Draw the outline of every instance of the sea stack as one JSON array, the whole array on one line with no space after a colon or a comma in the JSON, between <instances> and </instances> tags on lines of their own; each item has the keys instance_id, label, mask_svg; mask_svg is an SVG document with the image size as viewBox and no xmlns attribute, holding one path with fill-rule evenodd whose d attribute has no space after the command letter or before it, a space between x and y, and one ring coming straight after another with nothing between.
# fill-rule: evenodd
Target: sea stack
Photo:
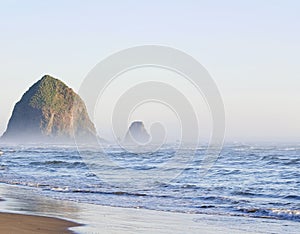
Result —
<instances>
[{"instance_id":1,"label":"sea stack","mask_svg":"<svg viewBox=\"0 0 300 234\"><path fill-rule=\"evenodd\" d=\"M140 144L138 143L144 144L148 142L150 138L150 136L146 130L142 121L135 121L133 122L132 122L126 134L124 141L125 144Z\"/></svg>"},{"instance_id":2,"label":"sea stack","mask_svg":"<svg viewBox=\"0 0 300 234\"><path fill-rule=\"evenodd\" d=\"M61 81L48 75L45 75L37 82L24 94L19 102L15 106L6 131L2 136L1 140L5 141L22 143L51 142L60 143L69 142L74 140L74 135L78 139L83 139L87 141L96 139L96 133L95 128L89 117L83 100L70 88Z\"/></svg>"}]
</instances>

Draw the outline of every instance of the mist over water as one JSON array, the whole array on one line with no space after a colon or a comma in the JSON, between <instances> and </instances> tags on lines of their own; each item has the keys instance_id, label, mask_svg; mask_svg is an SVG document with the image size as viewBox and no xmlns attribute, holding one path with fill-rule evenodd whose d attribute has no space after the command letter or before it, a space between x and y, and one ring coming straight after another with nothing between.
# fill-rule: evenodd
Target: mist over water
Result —
<instances>
[{"instance_id":1,"label":"mist over water","mask_svg":"<svg viewBox=\"0 0 300 234\"><path fill-rule=\"evenodd\" d=\"M29 187L42 195L58 199L77 201L83 203L87 203L123 207L139 207L148 209L188 213L197 213L254 217L264 217L287 220L300 221L300 174L299 170L300 164L300 144L262 144L258 145L226 144L218 160L206 175L200 176L199 171L206 147L199 147L193 160L188 164L180 168L181 174L169 181L156 180L154 187L141 186L137 183L127 183L125 180L121 187L105 179L91 171L74 146L43 145L39 146L2 145L1 149L4 153L0 158L0 183ZM99 172L113 171L121 181L124 176L124 169L130 168L138 173L150 172L174 156L176 149L171 145L166 145L158 151L150 153L130 153L118 147L108 147L106 151L111 159L116 163L116 167L108 168L104 165L96 165ZM86 148L85 152L93 156L97 155L97 148ZM184 153L188 155L191 150L185 149ZM172 169L178 171L178 167Z\"/></svg>"}]
</instances>

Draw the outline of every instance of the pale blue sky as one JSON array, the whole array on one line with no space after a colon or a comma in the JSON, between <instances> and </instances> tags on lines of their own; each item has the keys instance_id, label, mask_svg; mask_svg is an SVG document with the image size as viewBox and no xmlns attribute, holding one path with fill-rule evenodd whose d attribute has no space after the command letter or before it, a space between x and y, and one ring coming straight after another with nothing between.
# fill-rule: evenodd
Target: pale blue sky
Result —
<instances>
[{"instance_id":1,"label":"pale blue sky","mask_svg":"<svg viewBox=\"0 0 300 234\"><path fill-rule=\"evenodd\" d=\"M8 1L0 1L0 59L1 63L0 76L2 86L0 102L0 134L4 131L14 105L28 88L45 73L59 78L77 91L86 74L100 61L116 51L133 46L147 44L167 45L185 51L205 66L216 81L224 100L227 119L227 138L234 140L300 140L300 71L300 1L160 1L37 1Z\"/></svg>"}]
</instances>

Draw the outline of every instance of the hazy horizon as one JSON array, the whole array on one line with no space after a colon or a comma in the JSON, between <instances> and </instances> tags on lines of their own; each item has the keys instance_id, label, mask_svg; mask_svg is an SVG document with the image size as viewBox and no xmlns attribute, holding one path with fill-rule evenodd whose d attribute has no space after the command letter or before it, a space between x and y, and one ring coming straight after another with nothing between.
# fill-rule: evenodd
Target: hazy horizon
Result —
<instances>
[{"instance_id":1,"label":"hazy horizon","mask_svg":"<svg viewBox=\"0 0 300 234\"><path fill-rule=\"evenodd\" d=\"M300 142L300 97L299 56L300 48L299 11L300 3L296 1L255 1L249 2L223 1L189 1L185 2L173 1L142 3L135 1L100 3L93 0L83 4L79 1L55 1L47 2L29 1L23 2L9 1L0 3L0 29L2 33L0 40L2 51L0 57L3 65L0 74L2 85L0 104L1 115L0 120L0 135L4 133L14 106L21 98L25 91L44 75L48 74L59 79L78 92L81 83L92 68L99 62L108 56L120 50L138 45L150 44L170 46L183 51L197 59L208 71L216 83L222 96L225 107L226 119L226 141L269 141ZM189 86L181 83L178 75L159 70L144 69L123 74L121 83L112 84L111 93L107 93L105 106L109 107L120 93L124 84L129 85L131 80L144 75L157 80L161 78L171 80L174 86L180 86L183 91L190 91ZM159 117L158 121L173 120L172 114L165 112L158 116L149 113L159 107L149 106L149 109L138 110L132 118L144 120L148 131L151 120ZM209 136L210 126L210 119L204 102L191 91L187 95L191 100L200 101L198 112L202 117L203 136ZM105 137L110 135L108 123L99 106L91 120L96 124L97 130L101 129L100 136Z\"/></svg>"}]
</instances>

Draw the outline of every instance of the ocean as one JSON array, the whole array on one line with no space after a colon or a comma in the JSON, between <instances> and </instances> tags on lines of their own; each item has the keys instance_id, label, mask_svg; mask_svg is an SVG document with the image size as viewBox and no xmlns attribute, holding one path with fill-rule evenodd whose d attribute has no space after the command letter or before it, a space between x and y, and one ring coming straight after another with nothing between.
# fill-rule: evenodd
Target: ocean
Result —
<instances>
[{"instance_id":1,"label":"ocean","mask_svg":"<svg viewBox=\"0 0 300 234\"><path fill-rule=\"evenodd\" d=\"M174 168L176 177L166 180L155 177L154 186L148 186L125 182L120 186L106 177L101 178L101 171L107 173L108 170L105 165L97 165L98 173L90 169L82 155L75 146L51 145L36 146L8 145L2 145L1 149L4 153L0 158L0 183L22 187L33 190L42 196L60 200L117 207L139 208L180 213L201 214L263 218L300 222L300 144L250 144L233 143L225 145L218 159L206 174L199 174L199 165L205 153L205 147L199 147L189 164L183 164L181 168ZM109 169L121 182L127 167L141 174L145 172L150 173L159 164L173 157L176 152L170 145L155 152L131 153L114 146L107 147L106 151L112 161L118 162L115 167L111 166ZM86 149L85 153L96 157L99 152L95 149L90 150ZM187 149L184 154L192 153ZM167 169L172 172L172 168Z\"/></svg>"}]
</instances>

